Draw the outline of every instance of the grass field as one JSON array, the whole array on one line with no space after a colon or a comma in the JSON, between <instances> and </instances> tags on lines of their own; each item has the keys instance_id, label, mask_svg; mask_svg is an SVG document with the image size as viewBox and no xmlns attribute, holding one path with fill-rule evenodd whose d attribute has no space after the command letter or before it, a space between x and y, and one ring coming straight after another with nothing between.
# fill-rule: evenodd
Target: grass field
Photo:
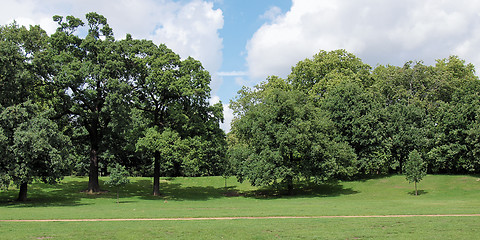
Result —
<instances>
[{"instance_id":1,"label":"grass field","mask_svg":"<svg viewBox=\"0 0 480 240\"><path fill-rule=\"evenodd\" d=\"M392 176L362 181L342 182L320 186L298 185L295 196L282 196L272 189L258 189L247 184L239 184L232 177L228 181L228 189L224 188L223 178L219 177L162 179L161 188L163 197L151 197L151 178L135 178L120 192L120 204L116 204L116 191L104 186L109 192L97 195L88 195L81 192L86 186L87 178L67 178L56 186L33 183L29 189L29 201L25 203L15 203L16 189L0 192L0 219L82 219L216 217L249 216L329 216L429 214L480 214L480 176L467 176L429 175L419 184L420 196L413 196L413 185L406 182L403 176ZM240 219L234 220L99 222L0 222L0 239L198 239L355 239L474 239L480 237L480 217L411 217L407 218L342 218L294 219Z\"/></svg>"}]
</instances>

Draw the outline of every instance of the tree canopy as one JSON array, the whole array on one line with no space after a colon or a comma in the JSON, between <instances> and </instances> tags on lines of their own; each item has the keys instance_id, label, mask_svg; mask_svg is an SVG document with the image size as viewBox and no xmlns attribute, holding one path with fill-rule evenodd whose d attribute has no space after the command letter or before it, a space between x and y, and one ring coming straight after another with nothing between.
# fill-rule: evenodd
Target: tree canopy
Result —
<instances>
[{"instance_id":1,"label":"tree canopy","mask_svg":"<svg viewBox=\"0 0 480 240\"><path fill-rule=\"evenodd\" d=\"M373 69L354 55L343 50L321 51L312 58L301 61L295 65L286 80L273 76L253 89L242 88L230 105L235 115L229 139L229 158L240 181L247 179L255 185L270 185L278 181L289 182L292 176L308 180L312 177L324 179L352 176L366 176L377 174L411 172L413 159L424 158L422 169L434 173L448 173L479 172L478 149L478 122L479 116L478 99L479 81L473 66L454 56L440 60L433 66L427 66L420 62L408 62L402 67L380 65Z\"/></svg>"},{"instance_id":2,"label":"tree canopy","mask_svg":"<svg viewBox=\"0 0 480 240\"><path fill-rule=\"evenodd\" d=\"M151 41L132 39L130 34L123 40L116 40L106 18L93 12L85 15L86 21L72 16L54 16L53 20L58 23L57 31L49 37L39 26L27 28L13 24L0 27L0 87L0 107L19 106L29 101L39 109L18 122L13 128L23 129L23 123L36 123L34 127L57 128L56 133L69 135L73 143L73 160L68 167L71 173L89 172L88 192L100 192L99 175L110 172L108 166L118 163L131 166L146 174L152 173L149 158L154 157L154 178L157 183L160 176L160 158L171 159L162 163L163 173L169 172L174 176L220 174L226 142L224 133L218 125L223 119L223 107L221 103L209 106L211 76L197 60L190 57L182 59L163 44L157 45ZM183 158L173 158L156 154L160 151L152 141L149 146L146 140L154 128L161 135L172 133L179 138L179 147L175 148ZM2 151L14 146L13 129L1 128L0 140L8 142ZM7 168L1 161L2 179L9 179L5 173ZM49 116L40 121L37 116L44 116L43 112L49 110ZM5 115L3 119L6 125L12 116ZM155 191L158 195L158 183L154 185ZM25 140L31 135L23 134ZM37 131L33 127L27 131Z\"/></svg>"},{"instance_id":3,"label":"tree canopy","mask_svg":"<svg viewBox=\"0 0 480 240\"><path fill-rule=\"evenodd\" d=\"M322 51L296 64L286 78L271 76L253 88L243 87L229 104L235 114L231 132L227 135L218 127L223 118L223 103L209 104L211 75L198 60L191 57L182 58L165 45L127 36L117 41L105 17L93 12L85 15L85 20L71 16L53 16L58 30L50 36L38 26L22 27L14 23L0 27L0 187L8 187L12 182L21 188L19 199L26 199L27 184L36 179L49 183L57 182L65 174L89 174L88 192L100 192L99 176L114 172L112 166L124 166L131 176L153 176L153 195L160 195L160 176L177 176L236 175L239 181L247 181L258 186L283 185L291 194L296 180L323 182L331 180L392 173L410 174L413 166L422 166L422 173L480 173L480 82L473 65L455 56L439 60L433 65L410 61L401 66L380 65L373 68L347 50ZM423 164L411 164L420 158Z\"/></svg>"},{"instance_id":4,"label":"tree canopy","mask_svg":"<svg viewBox=\"0 0 480 240\"><path fill-rule=\"evenodd\" d=\"M232 133L237 139L236 146L231 146L229 154L235 164L237 171L236 175L240 181L249 180L252 184L261 186L274 184L278 181L285 183L289 192L292 193L293 187L293 179L300 176L309 177L314 177L320 181L325 181L340 175L353 175L355 170L354 165L356 158L352 148L343 142L336 142L335 137L335 129L332 122L326 117L326 113L312 104L307 95L297 90L286 90L278 87L274 84L277 79L272 80L251 90L245 89L233 105L235 113L239 116L234 120ZM248 102L245 106L237 103Z\"/></svg>"}]
</instances>

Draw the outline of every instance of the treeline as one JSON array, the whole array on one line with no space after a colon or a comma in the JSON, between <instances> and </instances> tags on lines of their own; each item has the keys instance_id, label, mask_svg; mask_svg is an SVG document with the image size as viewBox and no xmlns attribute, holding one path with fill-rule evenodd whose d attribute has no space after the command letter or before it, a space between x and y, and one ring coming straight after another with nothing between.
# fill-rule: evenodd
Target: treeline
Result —
<instances>
[{"instance_id":1,"label":"treeline","mask_svg":"<svg viewBox=\"0 0 480 240\"><path fill-rule=\"evenodd\" d=\"M88 192L100 192L99 175L107 175L109 167L123 165L133 176L153 176L153 194L160 195L159 176L202 176L213 175L236 176L239 181L248 181L255 185L285 184L290 191L296 179L312 179L317 182L390 173L401 173L412 152L429 173L478 173L480 169L479 81L473 66L456 57L440 60L433 67L417 62L408 62L403 66L378 66L373 69L352 54L342 50L320 53L297 64L286 79L273 76L253 88L242 88L230 105L235 115L228 137L218 126L223 119L222 104L209 105L211 77L198 61L192 58L182 59L163 44L157 45L151 41L134 39L129 35L117 41L104 16L89 12L85 22L79 18L54 16L54 21L58 23L58 30L49 37L39 26L21 27L14 23L0 27L0 187L5 189L13 183L20 187L19 200L26 200L28 184L35 180L53 184L66 175L89 175Z\"/></svg>"},{"instance_id":2,"label":"treeline","mask_svg":"<svg viewBox=\"0 0 480 240\"><path fill-rule=\"evenodd\" d=\"M273 76L253 88L243 88L231 105L235 115L232 130L228 137L230 163L240 181L247 180L256 185L285 183L291 191L293 178L313 178L317 181L392 173L402 173L410 152L418 152L429 173L467 174L480 172L480 83L473 66L454 56L440 60L433 66L427 66L420 62L408 62L403 66L378 66L373 69L354 55L343 50L329 52L321 51L310 59L305 59L292 68L291 74L285 79Z\"/></svg>"},{"instance_id":3,"label":"treeline","mask_svg":"<svg viewBox=\"0 0 480 240\"><path fill-rule=\"evenodd\" d=\"M209 102L211 77L198 61L192 58L182 59L164 45L156 45L151 41L133 39L131 35L122 40L116 40L106 18L96 13L87 13L85 22L79 18L54 16L53 20L58 23L58 29L50 37L39 26L21 27L14 23L0 27L0 187L7 187L12 183L20 187L19 200L26 200L28 184L35 180L53 184L67 174L89 175L88 192L101 191L98 179L99 175L107 175L108 166L114 166L118 163L126 167L131 175L154 176L154 194L159 195L159 176L188 176L221 175L226 149L225 133L219 128L219 122L223 120L223 108L221 103L211 106Z\"/></svg>"}]
</instances>

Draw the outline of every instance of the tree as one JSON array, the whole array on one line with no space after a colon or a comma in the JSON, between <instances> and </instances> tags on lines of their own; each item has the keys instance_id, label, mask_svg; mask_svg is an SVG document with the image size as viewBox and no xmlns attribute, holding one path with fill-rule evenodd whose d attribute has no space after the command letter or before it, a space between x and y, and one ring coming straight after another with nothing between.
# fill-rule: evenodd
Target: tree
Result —
<instances>
[{"instance_id":1,"label":"tree","mask_svg":"<svg viewBox=\"0 0 480 240\"><path fill-rule=\"evenodd\" d=\"M348 176L353 174L355 170L354 164L356 157L353 149L343 142L334 141L335 131L333 124L324 112L314 106L305 93L297 90L287 91L276 86L288 86L278 83L284 80L272 77L269 82L258 86L252 91L245 88L240 92L240 96L231 105L236 116L232 124L232 132L237 140L234 146L230 147L229 154L239 181L249 180L253 186L262 186L275 184L279 181L286 185L289 194L293 193L293 181L295 177L303 177L307 179L314 176L317 181L325 181L340 176Z\"/></svg>"},{"instance_id":2,"label":"tree","mask_svg":"<svg viewBox=\"0 0 480 240\"><path fill-rule=\"evenodd\" d=\"M119 202L119 189L130 182L128 178L128 173L125 168L125 167L117 163L114 167L109 167L109 173L110 171L109 179L104 183L106 184L116 188L117 192L117 205Z\"/></svg>"},{"instance_id":3,"label":"tree","mask_svg":"<svg viewBox=\"0 0 480 240\"><path fill-rule=\"evenodd\" d=\"M337 84L345 80L356 80L363 86L370 86L372 83L372 79L370 76L370 66L362 62L359 58L344 50L336 50L331 52L321 51L314 55L312 59L306 59L297 63L296 66L292 67L292 71L288 77L288 81L292 84L294 88L309 93L314 96L321 96Z\"/></svg>"},{"instance_id":4,"label":"tree","mask_svg":"<svg viewBox=\"0 0 480 240\"><path fill-rule=\"evenodd\" d=\"M160 176L160 170L163 166L164 169L170 169L176 164L181 164L182 160L185 156L185 149L186 147L177 132L170 129L166 129L160 132L157 126L152 128L149 128L145 131L144 136L138 139L136 147L138 151L149 152L161 156L162 161L155 161L154 164L155 164L154 168L158 170ZM154 179L154 185L158 184L156 179ZM157 159L160 159L160 156L153 156ZM159 185L159 179L158 182Z\"/></svg>"},{"instance_id":5,"label":"tree","mask_svg":"<svg viewBox=\"0 0 480 240\"><path fill-rule=\"evenodd\" d=\"M63 178L68 166L70 139L58 130L58 126L48 118L51 113L47 112L40 112L40 108L36 105L29 102L19 104L5 108L0 114L0 136L2 156L0 159L0 177L1 185L8 186L11 181L20 187L18 201L25 201L27 198L27 188L29 183L36 179L40 180L46 183L52 184Z\"/></svg>"},{"instance_id":6,"label":"tree","mask_svg":"<svg viewBox=\"0 0 480 240\"><path fill-rule=\"evenodd\" d=\"M89 180L87 192L100 192L98 176L100 157L105 136L111 132L111 126L112 118L120 116L124 109L123 100L130 92L126 83L126 74L125 63L122 53L114 39L112 30L109 26L105 17L96 13L88 13L86 16L89 29L87 36L83 39L73 34L77 29L84 24L81 20L72 16L67 16L65 23L60 15L52 17L59 25L58 29L50 38L50 48L46 57L54 72L53 83L62 89L60 96L62 100L60 111L69 116L72 124L77 128L84 128L85 135L78 137L89 144Z\"/></svg>"},{"instance_id":7,"label":"tree","mask_svg":"<svg viewBox=\"0 0 480 240\"><path fill-rule=\"evenodd\" d=\"M177 134L186 146L181 154L187 155L203 162L215 159L215 154L223 154L220 149L225 145L224 140L216 140L224 138L224 134L219 128L219 122L223 120L221 103L211 106L209 105L210 89L209 84L211 79L209 74L202 66L200 62L190 57L182 61L179 56L162 44L157 46L153 42L145 40L133 40L128 35L126 40L122 42L122 46L130 52L128 57L130 69L131 85L134 90L132 105L139 110L145 124L145 136L138 141L143 150L152 151L154 158L154 178L153 195L160 195L159 182L161 163L167 163L169 156L162 154L163 145L154 145L155 140L148 135ZM180 174L183 161L173 161L174 176ZM187 164L191 170L197 171L192 167L191 162ZM180 158L184 160L193 158ZM145 140L152 139L149 143ZM206 157L198 157L205 154Z\"/></svg>"},{"instance_id":8,"label":"tree","mask_svg":"<svg viewBox=\"0 0 480 240\"><path fill-rule=\"evenodd\" d=\"M415 195L418 195L417 187L417 183L421 181L426 174L427 172L426 164L423 160L420 154L417 150L414 150L408 154L408 159L405 163L404 168L404 172L407 182L408 180L411 184L413 181L415 188Z\"/></svg>"}]
</instances>

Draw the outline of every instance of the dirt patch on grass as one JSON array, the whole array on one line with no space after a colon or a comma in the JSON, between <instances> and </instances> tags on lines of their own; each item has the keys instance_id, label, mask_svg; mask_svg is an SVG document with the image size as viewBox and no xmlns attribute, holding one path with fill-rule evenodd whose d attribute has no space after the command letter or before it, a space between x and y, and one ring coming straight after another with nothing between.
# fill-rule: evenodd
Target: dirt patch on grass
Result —
<instances>
[{"instance_id":1,"label":"dirt patch on grass","mask_svg":"<svg viewBox=\"0 0 480 240\"><path fill-rule=\"evenodd\" d=\"M99 195L109 193L109 191L107 190L101 190L98 192L94 192L87 190L82 191L80 192L88 195Z\"/></svg>"},{"instance_id":2,"label":"dirt patch on grass","mask_svg":"<svg viewBox=\"0 0 480 240\"><path fill-rule=\"evenodd\" d=\"M95 222L118 221L191 221L214 220L232 220L249 219L253 220L258 219L306 219L337 218L398 218L421 217L480 217L480 214L427 214L425 215L373 215L331 216L276 216L240 217L200 217L190 218L186 217L182 218L143 218L121 219L48 219L26 220L0 220L0 222Z\"/></svg>"}]
</instances>

